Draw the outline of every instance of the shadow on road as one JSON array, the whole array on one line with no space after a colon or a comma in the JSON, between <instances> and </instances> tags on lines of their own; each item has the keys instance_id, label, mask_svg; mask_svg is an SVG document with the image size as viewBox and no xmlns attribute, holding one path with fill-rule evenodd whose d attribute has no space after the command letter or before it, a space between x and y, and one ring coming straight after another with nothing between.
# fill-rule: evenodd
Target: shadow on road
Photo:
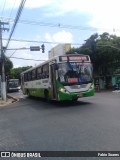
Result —
<instances>
[{"instance_id":1,"label":"shadow on road","mask_svg":"<svg viewBox=\"0 0 120 160\"><path fill-rule=\"evenodd\" d=\"M54 105L60 107L58 106L63 107L70 107L74 106L75 107L76 106L87 105L91 104L89 102L77 101L76 102L70 101L65 101L61 102L55 101L51 101L50 104Z\"/></svg>"},{"instance_id":2,"label":"shadow on road","mask_svg":"<svg viewBox=\"0 0 120 160\"><path fill-rule=\"evenodd\" d=\"M78 101L80 100L73 102L75 101L52 101L46 102L46 100L42 98L30 97L32 98L27 98L31 100L32 100L32 101L35 105L35 102L40 102L41 105L39 106L42 106L46 108L54 108L58 107L59 108L74 107L79 107L77 106L81 107L83 106L83 107L87 106L90 107L91 103L90 102Z\"/></svg>"}]
</instances>

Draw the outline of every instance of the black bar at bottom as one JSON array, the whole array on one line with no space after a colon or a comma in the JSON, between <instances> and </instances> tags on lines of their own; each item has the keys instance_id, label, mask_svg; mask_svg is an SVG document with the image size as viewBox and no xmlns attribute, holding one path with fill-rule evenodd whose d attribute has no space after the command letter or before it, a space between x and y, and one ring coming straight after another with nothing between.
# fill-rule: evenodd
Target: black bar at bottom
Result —
<instances>
[{"instance_id":1,"label":"black bar at bottom","mask_svg":"<svg viewBox=\"0 0 120 160\"><path fill-rule=\"evenodd\" d=\"M120 151L42 151L40 152L41 156L42 157L120 157Z\"/></svg>"},{"instance_id":2,"label":"black bar at bottom","mask_svg":"<svg viewBox=\"0 0 120 160\"><path fill-rule=\"evenodd\" d=\"M0 157L120 157L120 151L0 151Z\"/></svg>"}]
</instances>

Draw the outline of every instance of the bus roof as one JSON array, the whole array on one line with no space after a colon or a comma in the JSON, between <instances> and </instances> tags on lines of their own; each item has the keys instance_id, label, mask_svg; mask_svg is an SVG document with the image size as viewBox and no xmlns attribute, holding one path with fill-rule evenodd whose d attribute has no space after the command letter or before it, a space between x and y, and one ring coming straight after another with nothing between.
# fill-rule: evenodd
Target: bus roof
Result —
<instances>
[{"instance_id":1,"label":"bus roof","mask_svg":"<svg viewBox=\"0 0 120 160\"><path fill-rule=\"evenodd\" d=\"M69 54L65 55L67 54L63 55L56 56L50 59L45 61L46 62L40 63L40 64L25 71L21 73L21 75L25 73L35 69L50 62L54 60L56 60L60 57L64 57L75 56L80 56L78 57L83 56L90 57L88 56L90 55L78 54ZM90 59L91 58L89 58L89 59Z\"/></svg>"},{"instance_id":2,"label":"bus roof","mask_svg":"<svg viewBox=\"0 0 120 160\"><path fill-rule=\"evenodd\" d=\"M50 61L57 59L55 58L60 57L58 56L56 57L55 57L49 60L44 61L46 62L41 63L34 67L32 67L29 69L21 73L22 74L26 73L27 72L37 68L43 65L49 63L47 62L52 62Z\"/></svg>"}]
</instances>

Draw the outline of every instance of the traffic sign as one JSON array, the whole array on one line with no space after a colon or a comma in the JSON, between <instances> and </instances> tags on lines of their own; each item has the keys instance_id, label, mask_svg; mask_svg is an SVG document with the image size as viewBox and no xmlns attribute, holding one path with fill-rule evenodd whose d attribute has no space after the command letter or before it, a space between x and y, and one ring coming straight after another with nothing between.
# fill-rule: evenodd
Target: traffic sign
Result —
<instances>
[{"instance_id":1,"label":"traffic sign","mask_svg":"<svg viewBox=\"0 0 120 160\"><path fill-rule=\"evenodd\" d=\"M40 51L40 46L31 46L30 49L30 51Z\"/></svg>"}]
</instances>

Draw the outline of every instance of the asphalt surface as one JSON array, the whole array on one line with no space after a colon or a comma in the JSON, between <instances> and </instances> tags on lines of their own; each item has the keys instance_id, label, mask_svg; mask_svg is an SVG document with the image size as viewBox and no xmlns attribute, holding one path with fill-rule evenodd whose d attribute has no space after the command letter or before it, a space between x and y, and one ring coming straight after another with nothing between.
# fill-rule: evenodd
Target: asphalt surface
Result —
<instances>
[{"instance_id":1,"label":"asphalt surface","mask_svg":"<svg viewBox=\"0 0 120 160\"><path fill-rule=\"evenodd\" d=\"M120 151L120 93L104 92L100 93L96 93L94 97L85 98L79 99L79 101L75 103L69 102L63 103L57 102L53 102L47 103L43 100L37 99L30 99L22 96L20 101L5 107L0 107L0 150L3 151L66 151ZM57 160L69 159L67 160L76 159L84 160L91 159L111 159L120 159L120 157L118 158L106 157L108 158L85 158L75 158L41 158L44 159L59 159Z\"/></svg>"}]
</instances>

